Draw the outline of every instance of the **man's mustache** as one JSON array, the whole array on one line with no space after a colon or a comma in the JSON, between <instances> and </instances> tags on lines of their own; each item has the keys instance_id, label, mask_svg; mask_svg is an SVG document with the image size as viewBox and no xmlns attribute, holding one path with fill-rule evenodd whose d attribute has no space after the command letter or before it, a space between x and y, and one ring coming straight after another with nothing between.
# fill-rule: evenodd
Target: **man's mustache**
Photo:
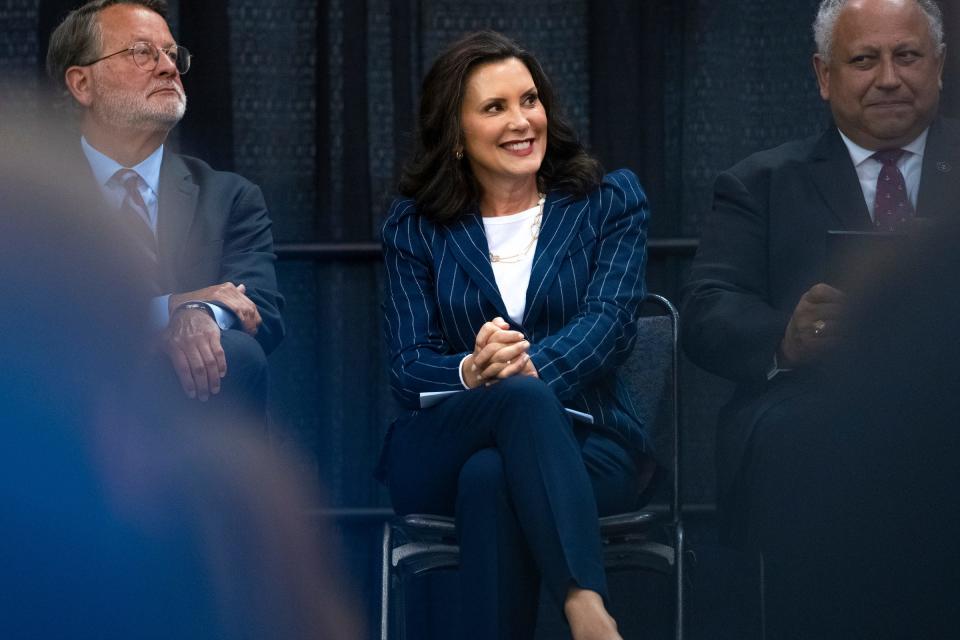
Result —
<instances>
[{"instance_id":1,"label":"man's mustache","mask_svg":"<svg viewBox=\"0 0 960 640\"><path fill-rule=\"evenodd\" d=\"M185 100L185 93L182 87L175 83L165 83L154 86L151 90L150 94L165 90L173 90L177 93L181 100Z\"/></svg>"}]
</instances>

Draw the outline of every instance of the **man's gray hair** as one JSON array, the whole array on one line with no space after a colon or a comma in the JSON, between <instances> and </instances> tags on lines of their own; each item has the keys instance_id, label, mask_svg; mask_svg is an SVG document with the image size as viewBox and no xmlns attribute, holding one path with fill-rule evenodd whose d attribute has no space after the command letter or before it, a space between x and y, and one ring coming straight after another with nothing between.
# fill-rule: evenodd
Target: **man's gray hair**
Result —
<instances>
[{"instance_id":1,"label":"man's gray hair","mask_svg":"<svg viewBox=\"0 0 960 640\"><path fill-rule=\"evenodd\" d=\"M833 34L839 15L849 0L822 0L813 25L813 32L817 51L824 60L829 61L832 53L833 39ZM944 42L943 12L934 0L915 0L928 19L931 35L938 53L943 50Z\"/></svg>"},{"instance_id":2,"label":"man's gray hair","mask_svg":"<svg viewBox=\"0 0 960 640\"><path fill-rule=\"evenodd\" d=\"M100 12L113 5L126 4L141 6L157 13L166 19L167 13L167 2L163 0L93 0L69 13L54 31L50 38L46 60L47 74L65 98L69 96L65 81L65 71L72 66L86 64L102 55L102 33L99 17Z\"/></svg>"}]
</instances>

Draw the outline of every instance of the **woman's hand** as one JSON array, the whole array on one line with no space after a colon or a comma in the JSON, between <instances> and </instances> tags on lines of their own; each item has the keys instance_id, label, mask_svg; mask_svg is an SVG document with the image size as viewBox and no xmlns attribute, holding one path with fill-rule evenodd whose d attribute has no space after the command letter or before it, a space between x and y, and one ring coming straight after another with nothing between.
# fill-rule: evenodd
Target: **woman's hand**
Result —
<instances>
[{"instance_id":1,"label":"woman's hand","mask_svg":"<svg viewBox=\"0 0 960 640\"><path fill-rule=\"evenodd\" d=\"M536 372L526 352L530 345L521 332L508 329L510 325L498 316L482 326L476 337L474 352L463 361L461 371L464 381L469 388L474 388L483 384L490 384L502 379L515 375L532 370L534 376Z\"/></svg>"}]
</instances>

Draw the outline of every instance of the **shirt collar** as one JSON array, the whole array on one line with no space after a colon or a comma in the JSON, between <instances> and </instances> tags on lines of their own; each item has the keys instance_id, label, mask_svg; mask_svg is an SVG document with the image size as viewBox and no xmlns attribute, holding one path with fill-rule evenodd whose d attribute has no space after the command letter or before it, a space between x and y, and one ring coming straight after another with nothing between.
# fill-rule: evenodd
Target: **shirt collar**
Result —
<instances>
[{"instance_id":1,"label":"shirt collar","mask_svg":"<svg viewBox=\"0 0 960 640\"><path fill-rule=\"evenodd\" d=\"M81 135L81 146L99 186L104 187L118 170L125 168L113 159L93 147L85 138ZM161 145L140 163L129 168L137 172L154 194L159 194L159 186L160 170L163 157L164 145Z\"/></svg>"},{"instance_id":2,"label":"shirt collar","mask_svg":"<svg viewBox=\"0 0 960 640\"><path fill-rule=\"evenodd\" d=\"M848 150L855 167L859 167L864 162L869 159L877 151L864 148L854 142L849 138L838 128L841 137ZM901 147L903 150L922 157L924 152L929 130L929 126L915 139L907 145Z\"/></svg>"}]
</instances>

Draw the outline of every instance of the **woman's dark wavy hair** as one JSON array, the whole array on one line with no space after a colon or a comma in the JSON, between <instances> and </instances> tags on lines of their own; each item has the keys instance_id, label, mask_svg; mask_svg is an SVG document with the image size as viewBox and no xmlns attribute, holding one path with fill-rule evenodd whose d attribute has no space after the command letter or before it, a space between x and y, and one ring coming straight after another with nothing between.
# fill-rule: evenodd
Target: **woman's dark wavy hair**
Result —
<instances>
[{"instance_id":1,"label":"woman's dark wavy hair","mask_svg":"<svg viewBox=\"0 0 960 640\"><path fill-rule=\"evenodd\" d=\"M469 34L454 43L436 59L423 81L416 144L413 156L404 168L399 187L401 194L414 199L419 212L432 221L443 223L455 221L468 207L480 201L480 187L473 175L466 157L458 160L454 152L462 146L461 110L468 78L477 66L514 57L524 63L531 75L548 118L546 153L538 173L540 190L561 189L579 198L601 182L602 172L599 162L589 155L579 141L573 129L557 108L551 84L535 57L512 40L499 33L487 30Z\"/></svg>"}]
</instances>

